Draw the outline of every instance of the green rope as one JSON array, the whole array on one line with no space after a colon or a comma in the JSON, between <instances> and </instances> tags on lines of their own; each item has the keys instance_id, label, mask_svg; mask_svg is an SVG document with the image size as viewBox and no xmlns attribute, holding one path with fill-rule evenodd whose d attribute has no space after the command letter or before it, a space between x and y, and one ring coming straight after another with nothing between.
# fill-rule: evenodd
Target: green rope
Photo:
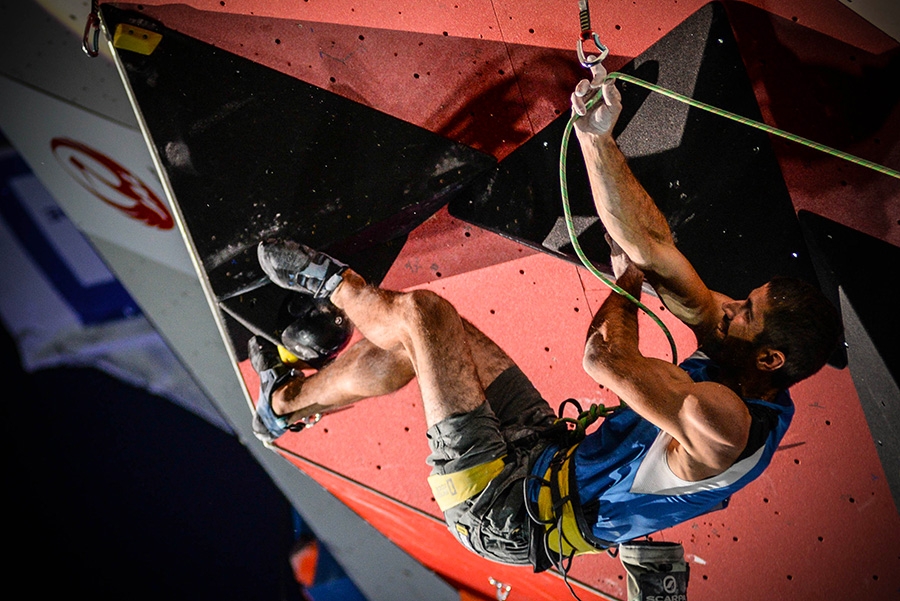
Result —
<instances>
[{"instance_id":1,"label":"green rope","mask_svg":"<svg viewBox=\"0 0 900 601\"><path fill-rule=\"evenodd\" d=\"M613 73L608 75L608 79L617 79L635 84L657 93L723 117L826 153L874 170L885 175L900 179L900 172L813 141L748 118L715 107L650 83L644 80L622 73Z\"/></svg>"},{"instance_id":2,"label":"green rope","mask_svg":"<svg viewBox=\"0 0 900 601\"><path fill-rule=\"evenodd\" d=\"M569 140L577 115L572 113L563 134L560 157L560 184L565 221L571 242L577 256L583 265L596 277L615 292L625 297L642 310L659 325L669 341L672 354L672 362L677 364L677 351L674 339L666 326L654 313L639 300L609 279L592 264L583 251L576 235L568 195L566 158ZM587 104L591 105L601 97L599 93Z\"/></svg>"}]
</instances>

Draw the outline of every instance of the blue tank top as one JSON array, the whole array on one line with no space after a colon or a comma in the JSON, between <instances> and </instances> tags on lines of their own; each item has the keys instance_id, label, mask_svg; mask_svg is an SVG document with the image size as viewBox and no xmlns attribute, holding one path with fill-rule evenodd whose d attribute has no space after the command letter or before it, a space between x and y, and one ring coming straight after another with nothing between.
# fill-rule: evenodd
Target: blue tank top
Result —
<instances>
[{"instance_id":1,"label":"blue tank top","mask_svg":"<svg viewBox=\"0 0 900 601\"><path fill-rule=\"evenodd\" d=\"M593 536L611 543L626 542L678 524L724 506L731 495L759 476L768 465L790 423L794 409L789 393L782 390L772 403L756 399L744 399L753 414L754 405L769 408L776 417L762 445L751 454L739 460L722 474L696 482L683 481L673 474L666 461L666 450L671 437L632 410L625 407L606 418L597 429L581 442L575 453L575 475L582 507L588 520L596 517L592 527ZM697 382L711 380L715 366L707 356L697 352L679 365ZM553 445L542 453L531 472L539 476L545 473L558 446Z\"/></svg>"}]
</instances>

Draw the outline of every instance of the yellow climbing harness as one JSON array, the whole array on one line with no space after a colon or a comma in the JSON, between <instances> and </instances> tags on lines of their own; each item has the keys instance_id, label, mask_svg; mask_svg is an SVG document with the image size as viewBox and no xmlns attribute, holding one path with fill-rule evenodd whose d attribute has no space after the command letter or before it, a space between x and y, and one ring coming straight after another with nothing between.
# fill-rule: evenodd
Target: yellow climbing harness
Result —
<instances>
[{"instance_id":1,"label":"yellow climbing harness","mask_svg":"<svg viewBox=\"0 0 900 601\"><path fill-rule=\"evenodd\" d=\"M597 419L611 415L618 407L608 408L601 404L593 404L586 410L582 410L578 402L573 399L567 399L560 406L556 425L545 434L560 445L542 477L534 476L527 477L525 487L526 507L533 521L544 527L544 545L548 556L571 560L576 555L605 552L612 544L593 536L591 527L584 517L575 481L575 452L586 435L586 431ZM567 404L573 404L578 410L578 418L562 417ZM532 503L532 484L539 484L536 503Z\"/></svg>"},{"instance_id":2,"label":"yellow climbing harness","mask_svg":"<svg viewBox=\"0 0 900 601\"><path fill-rule=\"evenodd\" d=\"M610 545L595 539L591 541L585 535L590 529L583 517L577 491L573 485L570 489L570 483L574 483L574 456L577 444L560 453L561 463L555 457L543 478L547 484L540 489L537 502L538 518L546 527L545 542L547 549L557 556L567 558L577 555L604 552Z\"/></svg>"}]
</instances>

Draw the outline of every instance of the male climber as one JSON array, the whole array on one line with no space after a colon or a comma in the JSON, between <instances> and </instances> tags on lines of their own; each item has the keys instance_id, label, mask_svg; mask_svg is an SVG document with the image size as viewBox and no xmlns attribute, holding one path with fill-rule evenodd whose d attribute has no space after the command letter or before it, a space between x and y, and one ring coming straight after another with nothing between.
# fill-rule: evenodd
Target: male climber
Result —
<instances>
[{"instance_id":1,"label":"male climber","mask_svg":"<svg viewBox=\"0 0 900 601\"><path fill-rule=\"evenodd\" d=\"M572 98L577 134L585 157L597 211L607 231L617 284L638 298L645 278L668 308L696 334L698 351L679 366L640 354L635 304L611 292L591 322L582 363L588 374L625 402L581 442L554 427L554 412L507 355L442 298L429 291L395 292L370 286L356 272L332 258L292 241L266 240L259 245L259 263L278 286L330 301L347 315L364 337L312 376L292 375L269 343L253 338L249 358L262 379L254 430L267 442L322 411L397 390L415 377L421 390L433 469L429 482L452 534L477 554L505 563L533 565L537 571L564 558L630 541L722 507L731 495L759 475L768 464L791 420L793 406L786 388L820 370L840 338L840 321L834 308L813 286L793 279L775 278L739 301L709 290L676 246L664 217L632 174L611 133L622 106L616 87L601 74L579 83ZM602 89L602 101L588 109L584 102Z\"/></svg>"}]
</instances>

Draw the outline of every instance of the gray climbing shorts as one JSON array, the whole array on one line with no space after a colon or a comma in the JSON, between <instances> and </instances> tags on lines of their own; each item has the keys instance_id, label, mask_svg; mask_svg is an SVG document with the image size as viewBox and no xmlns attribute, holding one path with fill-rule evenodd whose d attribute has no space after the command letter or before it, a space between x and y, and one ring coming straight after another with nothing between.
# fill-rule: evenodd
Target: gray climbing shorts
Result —
<instances>
[{"instance_id":1,"label":"gray climbing shorts","mask_svg":"<svg viewBox=\"0 0 900 601\"><path fill-rule=\"evenodd\" d=\"M523 486L531 461L547 446L538 435L553 423L556 417L552 409L517 366L505 370L485 391L486 402L471 412L445 419L427 430L431 452L427 461L432 467L432 476L429 481L446 479L449 487L455 486L451 476L463 473L477 473L487 466L489 480L484 488L472 496L443 510L449 530L464 546L483 557L506 564L529 565L530 523L525 507Z\"/></svg>"}]
</instances>

